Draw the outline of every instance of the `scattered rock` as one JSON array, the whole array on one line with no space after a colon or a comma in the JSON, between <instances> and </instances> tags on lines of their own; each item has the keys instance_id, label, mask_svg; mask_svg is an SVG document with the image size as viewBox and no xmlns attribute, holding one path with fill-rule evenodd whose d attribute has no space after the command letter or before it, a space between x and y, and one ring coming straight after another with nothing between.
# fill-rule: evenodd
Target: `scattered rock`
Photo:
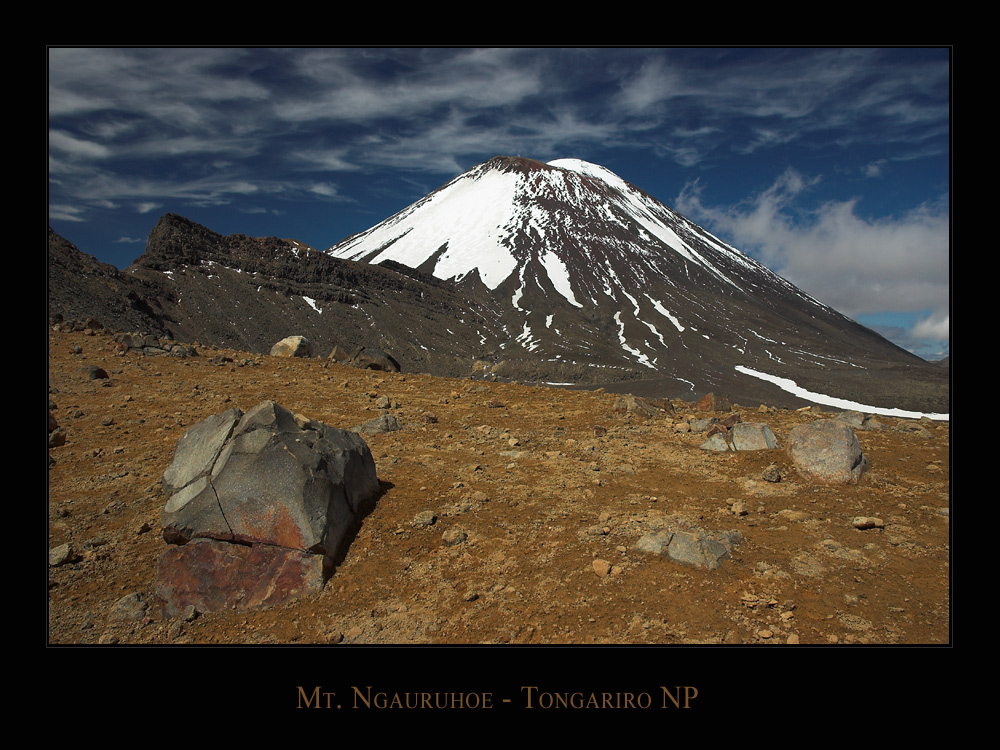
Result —
<instances>
[{"instance_id":1,"label":"scattered rock","mask_svg":"<svg viewBox=\"0 0 1000 750\"><path fill-rule=\"evenodd\" d=\"M636 549L642 552L653 555L662 556L668 547L673 536L673 532L666 529L658 529L642 535L635 545Z\"/></svg>"},{"instance_id":2,"label":"scattered rock","mask_svg":"<svg viewBox=\"0 0 1000 750\"><path fill-rule=\"evenodd\" d=\"M442 538L443 542L449 546L459 545L467 540L467 534L465 531L458 529L449 529L443 533Z\"/></svg>"},{"instance_id":3,"label":"scattered rock","mask_svg":"<svg viewBox=\"0 0 1000 750\"><path fill-rule=\"evenodd\" d=\"M670 558L678 562L700 568L715 569L721 566L723 559L730 557L729 550L722 544L714 539L689 532L677 532L673 536L667 550Z\"/></svg>"},{"instance_id":4,"label":"scattered rock","mask_svg":"<svg viewBox=\"0 0 1000 750\"><path fill-rule=\"evenodd\" d=\"M65 543L49 549L49 567L55 567L72 562L74 558L74 553L69 543Z\"/></svg>"},{"instance_id":5,"label":"scattered rock","mask_svg":"<svg viewBox=\"0 0 1000 750\"><path fill-rule=\"evenodd\" d=\"M650 404L645 399L639 398L631 394L625 394L617 397L612 408L615 413L622 414L634 414L643 418L652 418L658 415L658 410Z\"/></svg>"},{"instance_id":6,"label":"scattered rock","mask_svg":"<svg viewBox=\"0 0 1000 750\"><path fill-rule=\"evenodd\" d=\"M435 511L427 510L419 513L413 518L413 526L432 526L436 521L436 516L434 512Z\"/></svg>"},{"instance_id":7,"label":"scattered rock","mask_svg":"<svg viewBox=\"0 0 1000 750\"><path fill-rule=\"evenodd\" d=\"M324 556L267 544L233 544L213 539L199 538L181 546L170 548L159 557L156 568L155 591L162 602L162 614L168 618L180 616L191 607L203 612L211 612L229 608L259 609L321 590L325 580Z\"/></svg>"},{"instance_id":8,"label":"scattered rock","mask_svg":"<svg viewBox=\"0 0 1000 750\"><path fill-rule=\"evenodd\" d=\"M83 373L88 380L108 379L109 377L108 373L101 367L94 365L90 365L79 369Z\"/></svg>"},{"instance_id":9,"label":"scattered rock","mask_svg":"<svg viewBox=\"0 0 1000 750\"><path fill-rule=\"evenodd\" d=\"M885 523L881 518L873 517L855 517L852 521L853 527L860 530L865 530L875 528L885 528Z\"/></svg>"},{"instance_id":10,"label":"scattered rock","mask_svg":"<svg viewBox=\"0 0 1000 750\"><path fill-rule=\"evenodd\" d=\"M711 418L700 418L687 420L691 432L695 432L704 433L713 425L719 422L718 418L713 417Z\"/></svg>"},{"instance_id":11,"label":"scattered rock","mask_svg":"<svg viewBox=\"0 0 1000 750\"><path fill-rule=\"evenodd\" d=\"M898 429L901 431L910 433L926 439L931 439L935 436L931 432L924 427L916 423L903 421L899 424Z\"/></svg>"},{"instance_id":12,"label":"scattered rock","mask_svg":"<svg viewBox=\"0 0 1000 750\"><path fill-rule=\"evenodd\" d=\"M270 351L270 356L283 357L302 357L307 358L312 357L312 344L304 336L294 335L285 338L273 345Z\"/></svg>"},{"instance_id":13,"label":"scattered rock","mask_svg":"<svg viewBox=\"0 0 1000 750\"><path fill-rule=\"evenodd\" d=\"M346 362L350 360L351 354L349 352L339 345L334 345L328 357L329 360L336 362Z\"/></svg>"},{"instance_id":14,"label":"scattered rock","mask_svg":"<svg viewBox=\"0 0 1000 750\"><path fill-rule=\"evenodd\" d=\"M718 452L726 452L732 450L731 446L727 441L725 435L721 433L716 433L709 437L705 442L701 444L700 448L704 450Z\"/></svg>"},{"instance_id":15,"label":"scattered rock","mask_svg":"<svg viewBox=\"0 0 1000 750\"><path fill-rule=\"evenodd\" d=\"M772 483L776 483L781 481L781 475L780 470L777 464L771 463L762 473L761 478L765 481Z\"/></svg>"},{"instance_id":16,"label":"scattered rock","mask_svg":"<svg viewBox=\"0 0 1000 750\"><path fill-rule=\"evenodd\" d=\"M607 577L611 572L612 567L610 563L602 559L595 559L592 564L592 567L595 573L600 577Z\"/></svg>"},{"instance_id":17,"label":"scattered rock","mask_svg":"<svg viewBox=\"0 0 1000 750\"><path fill-rule=\"evenodd\" d=\"M108 613L108 623L123 622L133 622L141 620L146 616L148 605L138 593L130 593L117 600L111 607Z\"/></svg>"},{"instance_id":18,"label":"scattered rock","mask_svg":"<svg viewBox=\"0 0 1000 750\"><path fill-rule=\"evenodd\" d=\"M197 350L194 346L179 343L167 338L162 338L153 334L131 333L119 333L114 336L116 352L121 355L128 354L136 354L153 356L160 355L166 355L178 357L198 356Z\"/></svg>"},{"instance_id":19,"label":"scattered rock","mask_svg":"<svg viewBox=\"0 0 1000 750\"><path fill-rule=\"evenodd\" d=\"M848 411L842 412L833 416L832 419L843 422L853 428L861 429L864 425L866 417L864 413L854 410L850 410Z\"/></svg>"},{"instance_id":20,"label":"scattered rock","mask_svg":"<svg viewBox=\"0 0 1000 750\"><path fill-rule=\"evenodd\" d=\"M699 400L693 407L695 411L729 411L732 409L728 396L712 393L708 393Z\"/></svg>"},{"instance_id":21,"label":"scattered rock","mask_svg":"<svg viewBox=\"0 0 1000 750\"><path fill-rule=\"evenodd\" d=\"M776 448L777 442L773 433L766 423L740 423L734 425L729 432L728 438L733 450L739 451L762 450L770 450Z\"/></svg>"},{"instance_id":22,"label":"scattered rock","mask_svg":"<svg viewBox=\"0 0 1000 750\"><path fill-rule=\"evenodd\" d=\"M397 418L390 414L385 414L368 421L357 427L353 428L354 431L364 434L377 434L400 430L402 427Z\"/></svg>"},{"instance_id":23,"label":"scattered rock","mask_svg":"<svg viewBox=\"0 0 1000 750\"><path fill-rule=\"evenodd\" d=\"M364 369L389 372L400 372L401 368L398 362L390 355L381 349L362 347L347 361L350 365Z\"/></svg>"},{"instance_id":24,"label":"scattered rock","mask_svg":"<svg viewBox=\"0 0 1000 750\"><path fill-rule=\"evenodd\" d=\"M677 562L699 568L716 569L720 567L723 560L731 557L730 548L743 542L743 537L738 531L724 532L713 534L697 529L674 530L667 528L660 528L644 534L635 545L638 550L661 557L667 556Z\"/></svg>"}]
</instances>

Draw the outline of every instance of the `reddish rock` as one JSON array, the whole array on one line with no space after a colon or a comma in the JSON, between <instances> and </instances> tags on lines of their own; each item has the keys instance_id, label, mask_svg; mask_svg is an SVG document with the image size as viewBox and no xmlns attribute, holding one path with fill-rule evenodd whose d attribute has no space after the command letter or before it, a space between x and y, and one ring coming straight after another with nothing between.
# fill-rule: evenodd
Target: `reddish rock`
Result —
<instances>
[{"instance_id":1,"label":"reddish rock","mask_svg":"<svg viewBox=\"0 0 1000 750\"><path fill-rule=\"evenodd\" d=\"M693 408L697 411L731 411L731 405L727 396L708 393L697 402Z\"/></svg>"},{"instance_id":2,"label":"reddish rock","mask_svg":"<svg viewBox=\"0 0 1000 750\"><path fill-rule=\"evenodd\" d=\"M319 592L324 584L324 556L268 545L242 545L207 539L196 539L182 546L168 548L157 560L155 591L165 617L175 617L191 606L203 613L230 608L260 608L279 604L305 594Z\"/></svg>"}]
</instances>

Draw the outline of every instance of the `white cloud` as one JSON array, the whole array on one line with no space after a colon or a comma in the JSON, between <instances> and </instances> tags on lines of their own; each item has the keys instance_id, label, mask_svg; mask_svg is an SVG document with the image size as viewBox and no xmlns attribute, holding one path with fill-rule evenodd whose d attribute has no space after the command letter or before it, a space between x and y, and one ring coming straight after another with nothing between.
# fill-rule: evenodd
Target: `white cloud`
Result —
<instances>
[{"instance_id":1,"label":"white cloud","mask_svg":"<svg viewBox=\"0 0 1000 750\"><path fill-rule=\"evenodd\" d=\"M65 154L72 157L86 159L100 159L107 158L111 153L110 149L106 146L76 137L71 134L58 130L49 130L49 148Z\"/></svg>"},{"instance_id":2,"label":"white cloud","mask_svg":"<svg viewBox=\"0 0 1000 750\"><path fill-rule=\"evenodd\" d=\"M829 201L806 213L799 208L799 197L819 181L789 169L765 190L737 206L717 207L703 205L698 183L687 185L677 200L677 209L744 251L748 251L778 273L819 300L852 317L863 314L889 311L906 312L933 310L937 322L948 309L950 236L947 207L921 205L899 216L874 219L858 215L859 200Z\"/></svg>"},{"instance_id":3,"label":"white cloud","mask_svg":"<svg viewBox=\"0 0 1000 750\"><path fill-rule=\"evenodd\" d=\"M83 209L78 206L74 206L57 204L49 206L49 219L70 222L82 222L87 220L83 213Z\"/></svg>"},{"instance_id":4,"label":"white cloud","mask_svg":"<svg viewBox=\"0 0 1000 750\"><path fill-rule=\"evenodd\" d=\"M917 322L913 329L912 333L916 338L934 341L948 340L950 333L950 316L946 314L943 316L932 315L924 319Z\"/></svg>"}]
</instances>

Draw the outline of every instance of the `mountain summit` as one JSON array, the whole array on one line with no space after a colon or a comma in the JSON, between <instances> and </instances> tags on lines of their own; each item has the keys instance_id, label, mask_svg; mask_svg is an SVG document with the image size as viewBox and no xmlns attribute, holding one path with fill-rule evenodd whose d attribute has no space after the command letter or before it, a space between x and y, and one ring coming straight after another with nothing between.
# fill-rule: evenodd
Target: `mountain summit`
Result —
<instances>
[{"instance_id":1,"label":"mountain summit","mask_svg":"<svg viewBox=\"0 0 1000 750\"><path fill-rule=\"evenodd\" d=\"M398 263L455 283L495 313L498 326L495 352L485 331L479 333L485 359L531 360L557 378L558 365L588 370L587 382L629 380L632 391L643 380L647 390L680 397L725 388L761 377L789 379L811 391L873 405L892 406L892 391L879 383L887 377L927 364L800 290L791 283L603 167L573 158L544 163L520 157L497 156L475 167L377 225L326 250L335 257L374 264Z\"/></svg>"}]
</instances>

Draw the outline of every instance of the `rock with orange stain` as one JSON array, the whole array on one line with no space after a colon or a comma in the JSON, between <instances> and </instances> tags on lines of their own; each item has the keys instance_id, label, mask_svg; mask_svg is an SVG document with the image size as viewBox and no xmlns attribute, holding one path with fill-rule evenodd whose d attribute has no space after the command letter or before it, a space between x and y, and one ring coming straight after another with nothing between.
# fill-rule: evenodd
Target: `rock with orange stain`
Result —
<instances>
[{"instance_id":1,"label":"rock with orange stain","mask_svg":"<svg viewBox=\"0 0 1000 750\"><path fill-rule=\"evenodd\" d=\"M276 605L322 589L324 582L324 556L268 545L241 545L209 539L196 539L187 544L170 548L158 559L154 589L165 617L176 617L192 606L199 612L208 612L228 608L259 608Z\"/></svg>"},{"instance_id":2,"label":"rock with orange stain","mask_svg":"<svg viewBox=\"0 0 1000 750\"><path fill-rule=\"evenodd\" d=\"M164 540L181 546L199 538L254 548L263 545L315 556L329 569L345 541L362 504L375 498L379 491L374 461L366 442L355 432L338 429L291 413L273 401L265 401L244 414L236 408L209 418L191 428L178 442L173 461L164 474L163 484L169 498L161 514ZM159 568L165 577L167 568L196 564L200 570L225 557L214 553L204 559L168 550ZM238 589L254 576L245 572L260 558L252 555L237 566L240 583L232 584ZM260 594L232 598L240 606L256 606L270 599ZM218 576L203 576L214 587L226 587L227 574L220 570ZM261 585L267 587L270 575L266 566L260 571ZM231 601L224 591L212 601ZM315 574L309 566L297 566L293 570L309 570L308 575ZM177 586L164 586L163 591L177 590Z\"/></svg>"}]
</instances>

